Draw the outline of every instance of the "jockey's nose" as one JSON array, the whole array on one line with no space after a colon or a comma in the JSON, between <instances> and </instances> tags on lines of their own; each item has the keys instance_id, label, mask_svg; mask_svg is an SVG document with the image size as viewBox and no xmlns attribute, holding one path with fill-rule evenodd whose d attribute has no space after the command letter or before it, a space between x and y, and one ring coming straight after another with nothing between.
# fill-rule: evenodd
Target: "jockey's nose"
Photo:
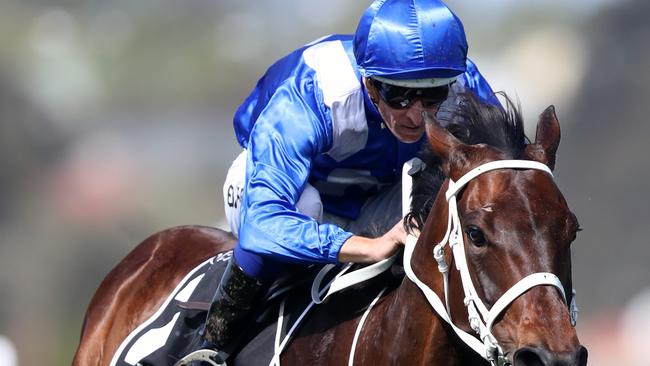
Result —
<instances>
[{"instance_id":1,"label":"jockey's nose","mask_svg":"<svg viewBox=\"0 0 650 366\"><path fill-rule=\"evenodd\" d=\"M409 107L407 112L410 119L415 122L419 124L424 122L423 112L425 111L433 115L437 110L437 108L425 108L421 100L417 98Z\"/></svg>"},{"instance_id":2,"label":"jockey's nose","mask_svg":"<svg viewBox=\"0 0 650 366\"><path fill-rule=\"evenodd\" d=\"M586 366L588 353L585 347L580 346L577 351L571 352L555 353L541 347L525 347L521 348L514 353L513 362L515 366Z\"/></svg>"}]
</instances>

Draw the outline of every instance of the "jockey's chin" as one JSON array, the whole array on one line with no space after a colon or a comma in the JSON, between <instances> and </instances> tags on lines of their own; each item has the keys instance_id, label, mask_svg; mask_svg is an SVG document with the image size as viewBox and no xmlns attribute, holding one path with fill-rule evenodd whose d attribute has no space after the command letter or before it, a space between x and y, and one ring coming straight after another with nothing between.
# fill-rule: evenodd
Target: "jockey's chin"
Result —
<instances>
[{"instance_id":1,"label":"jockey's chin","mask_svg":"<svg viewBox=\"0 0 650 366\"><path fill-rule=\"evenodd\" d=\"M395 124L390 130L400 142L405 143L414 143L420 140L424 134L425 128L423 124L416 126L412 126L408 124Z\"/></svg>"}]
</instances>

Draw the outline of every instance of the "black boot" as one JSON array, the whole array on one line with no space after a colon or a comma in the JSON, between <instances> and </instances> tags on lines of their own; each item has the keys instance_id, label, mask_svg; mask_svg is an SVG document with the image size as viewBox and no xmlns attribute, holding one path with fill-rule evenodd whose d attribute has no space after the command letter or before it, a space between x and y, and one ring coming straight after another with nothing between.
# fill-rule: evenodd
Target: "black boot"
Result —
<instances>
[{"instance_id":1,"label":"black boot","mask_svg":"<svg viewBox=\"0 0 650 366\"><path fill-rule=\"evenodd\" d=\"M229 262L219 284L207 316L203 336L205 348L209 348L218 351L223 361L233 351L235 340L240 337L242 331L250 320L252 311L258 304L266 288L265 284L260 281L245 274L236 262L233 256Z\"/></svg>"}]
</instances>

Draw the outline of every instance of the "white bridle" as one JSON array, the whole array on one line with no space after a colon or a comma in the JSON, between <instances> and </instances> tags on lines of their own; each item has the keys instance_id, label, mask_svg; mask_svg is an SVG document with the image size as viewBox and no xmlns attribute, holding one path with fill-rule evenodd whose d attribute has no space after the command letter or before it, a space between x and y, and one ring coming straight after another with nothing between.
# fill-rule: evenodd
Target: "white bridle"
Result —
<instances>
[{"instance_id":1,"label":"white bridle","mask_svg":"<svg viewBox=\"0 0 650 366\"><path fill-rule=\"evenodd\" d=\"M566 297L562 283L554 273L540 272L526 276L509 289L488 309L478 295L470 275L467 263L462 228L458 213L456 195L467 183L479 175L489 171L500 169L532 169L544 171L552 176L551 170L544 164L538 162L523 160L501 160L487 163L472 170L455 182L450 179L446 195L446 199L448 203L448 220L447 231L442 241L434 247L433 255L438 264L438 268L444 279L444 304L438 295L419 279L411 267L411 261L417 238L409 235L405 248L404 257L404 266L407 276L421 289L428 301L439 316L449 324L461 340L493 365L504 365L509 363L492 332L492 327L496 319L504 310L511 303L528 290L537 286L555 286L559 291L566 304ZM445 259L444 248L447 244L451 249L456 263L456 267L460 274L465 297L463 302L467 308L470 327L478 334L479 339L457 327L452 321L450 313L448 287L448 279L449 267ZM570 313L572 325L576 324L578 311L575 301L575 289L570 306Z\"/></svg>"}]
</instances>

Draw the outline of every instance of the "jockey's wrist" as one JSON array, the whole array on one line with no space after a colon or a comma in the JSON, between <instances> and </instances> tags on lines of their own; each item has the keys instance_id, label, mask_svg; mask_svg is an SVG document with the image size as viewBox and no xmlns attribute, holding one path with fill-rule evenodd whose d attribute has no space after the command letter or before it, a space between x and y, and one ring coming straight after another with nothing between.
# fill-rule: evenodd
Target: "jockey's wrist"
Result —
<instances>
[{"instance_id":1,"label":"jockey's wrist","mask_svg":"<svg viewBox=\"0 0 650 366\"><path fill-rule=\"evenodd\" d=\"M353 235L344 242L339 252L338 258L338 262L371 263L375 262L383 258L377 258L377 253L378 246L376 241L381 238L374 239Z\"/></svg>"},{"instance_id":2,"label":"jockey's wrist","mask_svg":"<svg viewBox=\"0 0 650 366\"><path fill-rule=\"evenodd\" d=\"M399 245L399 241L391 235L387 234L378 238L370 238L353 235L345 241L339 252L338 259L339 262L370 263L377 262L390 256L396 251Z\"/></svg>"}]
</instances>

